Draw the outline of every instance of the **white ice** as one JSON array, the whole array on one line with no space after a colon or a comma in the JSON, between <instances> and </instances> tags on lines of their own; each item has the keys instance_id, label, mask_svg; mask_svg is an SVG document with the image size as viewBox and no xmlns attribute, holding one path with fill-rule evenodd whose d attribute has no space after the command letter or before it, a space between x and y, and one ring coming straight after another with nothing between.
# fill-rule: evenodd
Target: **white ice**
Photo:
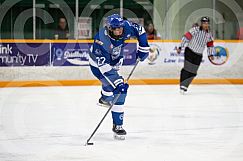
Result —
<instances>
[{"instance_id":1,"label":"white ice","mask_svg":"<svg viewBox=\"0 0 243 161\"><path fill-rule=\"evenodd\" d=\"M84 146L85 142L107 109L96 105L100 92L100 86L65 87L5 88L0 89L0 161L243 161L243 86L237 85L192 85L187 95L179 95L178 86L172 85L148 86L130 86L125 109L124 127L128 133L125 141L118 141L113 139L111 129L112 123L110 114L105 120L92 140L95 144L92 146Z\"/></svg>"}]
</instances>

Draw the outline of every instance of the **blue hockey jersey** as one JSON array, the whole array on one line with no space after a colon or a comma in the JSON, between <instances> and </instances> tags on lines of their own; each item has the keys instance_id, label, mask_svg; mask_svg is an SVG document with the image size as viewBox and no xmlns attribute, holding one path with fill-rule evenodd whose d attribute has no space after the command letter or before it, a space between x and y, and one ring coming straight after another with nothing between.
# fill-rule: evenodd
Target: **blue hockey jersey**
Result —
<instances>
[{"instance_id":1,"label":"blue hockey jersey","mask_svg":"<svg viewBox=\"0 0 243 161\"><path fill-rule=\"evenodd\" d=\"M91 66L98 68L101 73L114 88L120 83L124 81L123 80L121 76L119 75L117 71L121 66L123 62L123 53L124 41L130 38L131 37L136 37L138 40L138 52L148 53L149 51L149 46L147 41L147 37L145 31L143 27L135 23L133 23L129 21L124 21L125 25L124 25L122 38L116 40L110 37L106 28L102 28L95 36L93 45L91 47L91 51L89 55L90 56L89 61Z\"/></svg>"}]
</instances>

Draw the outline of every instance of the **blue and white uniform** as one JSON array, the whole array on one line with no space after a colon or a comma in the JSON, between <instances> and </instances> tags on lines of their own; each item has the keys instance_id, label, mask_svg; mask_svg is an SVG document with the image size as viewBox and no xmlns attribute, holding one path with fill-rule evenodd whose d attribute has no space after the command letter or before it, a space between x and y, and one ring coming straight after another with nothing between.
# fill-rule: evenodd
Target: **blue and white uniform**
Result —
<instances>
[{"instance_id":1,"label":"blue and white uniform","mask_svg":"<svg viewBox=\"0 0 243 161\"><path fill-rule=\"evenodd\" d=\"M124 85L124 80L122 76L118 72L123 63L123 53L124 41L131 37L135 37L138 39L139 45L137 52L137 57L143 60L147 57L149 51L149 47L146 34L144 28L135 23L120 19L119 14L110 16L110 20L113 20L112 17L117 17L122 21L123 33L119 39L115 39L110 36L110 32L107 26L103 28L95 35L93 44L91 47L90 57L89 60L92 73L101 81L102 85L101 97L107 101L112 101L115 97L115 95L119 93L121 94L118 100L115 104L111 110L112 112L113 124L118 125L123 125L123 116L124 112L123 107L127 93L127 91L119 91L118 86L123 83Z\"/></svg>"}]
</instances>

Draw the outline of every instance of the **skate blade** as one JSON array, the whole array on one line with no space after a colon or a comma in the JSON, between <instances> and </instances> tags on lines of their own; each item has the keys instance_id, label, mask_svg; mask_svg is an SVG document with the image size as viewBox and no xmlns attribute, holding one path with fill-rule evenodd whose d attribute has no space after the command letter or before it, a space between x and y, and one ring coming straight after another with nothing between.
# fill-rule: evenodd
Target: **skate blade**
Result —
<instances>
[{"instance_id":1,"label":"skate blade","mask_svg":"<svg viewBox=\"0 0 243 161\"><path fill-rule=\"evenodd\" d=\"M114 134L113 136L115 140L125 140L125 135L120 135Z\"/></svg>"},{"instance_id":2,"label":"skate blade","mask_svg":"<svg viewBox=\"0 0 243 161\"><path fill-rule=\"evenodd\" d=\"M186 91L182 90L180 90L180 94L183 95L187 94L186 93Z\"/></svg>"},{"instance_id":3,"label":"skate blade","mask_svg":"<svg viewBox=\"0 0 243 161\"><path fill-rule=\"evenodd\" d=\"M98 103L96 104L101 107L109 108L110 106Z\"/></svg>"}]
</instances>

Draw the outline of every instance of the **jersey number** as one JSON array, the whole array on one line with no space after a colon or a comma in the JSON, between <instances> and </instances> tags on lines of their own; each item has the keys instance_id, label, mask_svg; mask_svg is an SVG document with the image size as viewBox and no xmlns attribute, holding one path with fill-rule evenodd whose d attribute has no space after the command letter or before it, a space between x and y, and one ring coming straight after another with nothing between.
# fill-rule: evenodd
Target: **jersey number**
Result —
<instances>
[{"instance_id":1,"label":"jersey number","mask_svg":"<svg viewBox=\"0 0 243 161\"><path fill-rule=\"evenodd\" d=\"M139 33L140 36L143 32L143 27L138 25L139 24L133 23L133 25L137 30Z\"/></svg>"}]
</instances>

